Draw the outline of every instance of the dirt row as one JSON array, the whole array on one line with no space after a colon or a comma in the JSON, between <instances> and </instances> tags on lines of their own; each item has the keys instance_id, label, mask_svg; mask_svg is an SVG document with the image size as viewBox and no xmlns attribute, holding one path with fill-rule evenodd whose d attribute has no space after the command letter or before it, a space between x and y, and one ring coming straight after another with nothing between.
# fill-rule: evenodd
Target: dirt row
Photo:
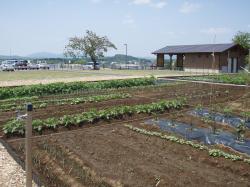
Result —
<instances>
[{"instance_id":1,"label":"dirt row","mask_svg":"<svg viewBox=\"0 0 250 187\"><path fill-rule=\"evenodd\" d=\"M150 137L134 132L120 124L118 125L113 125L97 126L89 128L76 132L68 132L63 134L42 138L34 143L34 150L42 155L38 159L41 164L34 169L39 172L42 178L47 186L60 186L63 184L72 186L94 186L95 182L101 179L112 186L128 186L139 187L156 186L160 187L167 186L190 186L194 185L201 186L248 186L250 182L250 170L247 164L240 162L234 162L225 159L209 157L206 152L170 142L154 137ZM77 171L74 166L70 172L65 173L70 164L73 165L75 161L80 161L82 167L89 171L90 167L93 174L87 179L77 178ZM52 146L54 150L60 148L68 154L59 153L64 155L65 163L59 159L53 158L54 152L43 151L45 146ZM22 142L10 144L24 157L23 153L20 149ZM45 173L44 168L51 168Z\"/></svg>"}]
</instances>

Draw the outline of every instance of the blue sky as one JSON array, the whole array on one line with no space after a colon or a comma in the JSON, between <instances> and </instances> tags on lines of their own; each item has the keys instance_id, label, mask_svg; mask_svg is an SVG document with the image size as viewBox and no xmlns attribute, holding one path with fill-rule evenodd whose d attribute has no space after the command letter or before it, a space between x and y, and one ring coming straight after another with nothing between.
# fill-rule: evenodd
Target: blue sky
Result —
<instances>
[{"instance_id":1,"label":"blue sky","mask_svg":"<svg viewBox=\"0 0 250 187\"><path fill-rule=\"evenodd\" d=\"M0 0L0 54L9 55L11 50L12 54L22 55L26 55L37 52L45 52L62 53L65 45L70 37L75 36L83 36L86 29L92 30L100 35L106 35L117 46L118 50L112 50L106 55L112 55L116 53L125 53L124 43L128 43L128 51L130 55L141 56L150 56L152 51L167 45L208 43L212 43L216 33L216 43L221 43L230 42L233 35L239 30L250 32L250 0L136 0L21 0Z\"/></svg>"}]
</instances>

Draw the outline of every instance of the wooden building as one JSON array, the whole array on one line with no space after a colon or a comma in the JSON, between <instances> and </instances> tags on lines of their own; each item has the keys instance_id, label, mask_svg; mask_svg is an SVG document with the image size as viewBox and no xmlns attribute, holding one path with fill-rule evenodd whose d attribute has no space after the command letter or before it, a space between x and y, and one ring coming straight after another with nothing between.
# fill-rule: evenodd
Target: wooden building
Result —
<instances>
[{"instance_id":1,"label":"wooden building","mask_svg":"<svg viewBox=\"0 0 250 187\"><path fill-rule=\"evenodd\" d=\"M233 43L227 44L214 44L194 45L190 45L168 46L153 52L153 54L157 55L157 67L164 67L165 55L170 55L170 61L172 68L175 67L178 69L181 69L185 71L200 72L212 72L217 73L222 72L235 73L244 67L244 62L247 52L245 49L238 45ZM173 56L176 56L176 61L175 65L173 65Z\"/></svg>"}]
</instances>

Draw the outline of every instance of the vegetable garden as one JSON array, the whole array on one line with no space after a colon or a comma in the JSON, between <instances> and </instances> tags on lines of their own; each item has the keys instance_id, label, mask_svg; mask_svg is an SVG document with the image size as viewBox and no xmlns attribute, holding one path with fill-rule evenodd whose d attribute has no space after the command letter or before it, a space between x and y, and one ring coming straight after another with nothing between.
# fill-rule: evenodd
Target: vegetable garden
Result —
<instances>
[{"instance_id":1,"label":"vegetable garden","mask_svg":"<svg viewBox=\"0 0 250 187\"><path fill-rule=\"evenodd\" d=\"M241 73L237 74L229 74L215 75L203 76L185 77L178 78L180 79L196 81L203 81L207 82L222 83L232 84L241 85L249 85L250 83L250 77L249 73Z\"/></svg>"},{"instance_id":2,"label":"vegetable garden","mask_svg":"<svg viewBox=\"0 0 250 187\"><path fill-rule=\"evenodd\" d=\"M106 81L89 83L78 82L72 83L61 83L4 88L0 90L0 130L1 140L11 147L14 152L21 161L25 160L24 140L25 122L18 116L24 113L25 103L33 103L34 107L32 125L33 129L32 148L33 171L37 177L37 183L48 186L168 186L198 185L213 186L249 186L250 180L250 87L238 87L231 85L211 85L193 82L187 82L159 81L152 77L150 78Z\"/></svg>"}]
</instances>

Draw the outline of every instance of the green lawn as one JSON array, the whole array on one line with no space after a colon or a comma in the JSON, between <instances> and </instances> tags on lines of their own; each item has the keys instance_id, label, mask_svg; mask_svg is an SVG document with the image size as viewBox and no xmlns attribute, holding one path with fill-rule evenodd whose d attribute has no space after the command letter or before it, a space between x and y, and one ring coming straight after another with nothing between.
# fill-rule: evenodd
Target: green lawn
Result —
<instances>
[{"instance_id":1,"label":"green lawn","mask_svg":"<svg viewBox=\"0 0 250 187\"><path fill-rule=\"evenodd\" d=\"M180 72L165 70L101 70L95 71L91 70L77 71L52 71L41 70L37 71L26 71L4 72L0 72L0 81L5 81L26 80L33 80L54 79L66 78L89 77L93 77L97 76L106 77L114 76L114 77L135 76L151 76L149 75L160 76L181 75L185 74L184 72Z\"/></svg>"},{"instance_id":2,"label":"green lawn","mask_svg":"<svg viewBox=\"0 0 250 187\"><path fill-rule=\"evenodd\" d=\"M107 73L109 72L113 74L127 75L138 76L136 75L141 76L147 76L151 75L158 76L164 76L179 75L190 74L190 73L179 71L162 70L100 70L100 72L104 72Z\"/></svg>"},{"instance_id":3,"label":"green lawn","mask_svg":"<svg viewBox=\"0 0 250 187\"><path fill-rule=\"evenodd\" d=\"M99 75L93 74L83 74L82 72L64 71L49 71L43 70L39 71L33 70L35 71L24 71L6 72L0 72L0 81L5 81L24 80L37 80L50 79L69 78L82 77L97 76Z\"/></svg>"}]
</instances>

